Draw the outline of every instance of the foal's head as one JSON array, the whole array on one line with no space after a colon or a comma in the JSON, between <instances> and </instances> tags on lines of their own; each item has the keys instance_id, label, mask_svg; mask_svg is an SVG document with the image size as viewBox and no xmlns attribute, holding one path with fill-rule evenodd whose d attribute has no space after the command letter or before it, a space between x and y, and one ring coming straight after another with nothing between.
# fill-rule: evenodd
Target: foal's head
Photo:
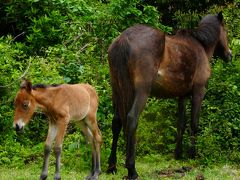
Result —
<instances>
[{"instance_id":1,"label":"foal's head","mask_svg":"<svg viewBox=\"0 0 240 180\"><path fill-rule=\"evenodd\" d=\"M32 95L32 85L30 81L24 80L22 83L15 99L15 108L14 121L13 125L17 132L23 130L24 127L29 121L34 112L36 106L36 102L33 96Z\"/></svg>"},{"instance_id":2,"label":"foal's head","mask_svg":"<svg viewBox=\"0 0 240 180\"><path fill-rule=\"evenodd\" d=\"M216 46L214 53L214 55L216 55L220 57L221 58L226 61L230 61L232 58L232 53L228 46L228 42L227 33L224 27L224 22L222 12L220 12L217 16L217 18L220 24L220 32L219 39Z\"/></svg>"}]
</instances>

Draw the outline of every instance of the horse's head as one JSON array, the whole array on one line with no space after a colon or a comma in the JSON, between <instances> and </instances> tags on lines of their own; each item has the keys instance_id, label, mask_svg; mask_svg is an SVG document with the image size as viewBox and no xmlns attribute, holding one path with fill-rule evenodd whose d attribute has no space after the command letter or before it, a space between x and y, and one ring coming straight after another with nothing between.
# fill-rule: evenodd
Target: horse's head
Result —
<instances>
[{"instance_id":1,"label":"horse's head","mask_svg":"<svg viewBox=\"0 0 240 180\"><path fill-rule=\"evenodd\" d=\"M34 98L32 95L32 85L30 81L24 80L22 83L15 99L15 110L13 127L17 130L15 131L19 131L23 130L24 126L28 123L34 112L36 105L36 103Z\"/></svg>"},{"instance_id":2,"label":"horse's head","mask_svg":"<svg viewBox=\"0 0 240 180\"><path fill-rule=\"evenodd\" d=\"M214 55L216 55L223 59L225 61L230 61L232 58L232 53L230 49L229 50L228 42L227 33L224 27L224 22L222 13L221 11L218 15L217 13L217 18L220 23L220 32L219 39L216 46L214 53Z\"/></svg>"}]
</instances>

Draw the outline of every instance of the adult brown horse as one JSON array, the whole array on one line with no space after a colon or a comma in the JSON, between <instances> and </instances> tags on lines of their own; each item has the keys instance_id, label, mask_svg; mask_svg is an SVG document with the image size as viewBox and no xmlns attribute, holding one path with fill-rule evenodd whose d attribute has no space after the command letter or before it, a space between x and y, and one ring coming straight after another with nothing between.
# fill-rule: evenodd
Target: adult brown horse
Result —
<instances>
[{"instance_id":1,"label":"adult brown horse","mask_svg":"<svg viewBox=\"0 0 240 180\"><path fill-rule=\"evenodd\" d=\"M46 179L48 174L48 163L52 144L55 139L55 145L54 149L56 157L56 170L54 179L57 180L61 179L60 174L60 159L63 140L68 123L72 120L79 124L84 134L92 145L92 170L90 175L85 179L92 180L97 180L101 170L100 167L100 148L102 139L100 131L97 124L96 115L98 107L98 97L94 88L88 84L76 84L72 85L64 84L56 86L52 86L38 85L32 86L31 82L24 80L21 85L21 87L15 99L15 109L14 122L13 124L17 131L22 130L27 123L28 123L36 108L42 109L49 117L49 128L44 150L44 160L42 172L40 178L40 180Z\"/></svg>"},{"instance_id":2,"label":"adult brown horse","mask_svg":"<svg viewBox=\"0 0 240 180\"><path fill-rule=\"evenodd\" d=\"M116 153L118 137L122 127L123 127L126 138L127 147L126 148L126 167L128 171L127 179L136 179L138 175L135 168L135 146L136 142L135 137L139 116L143 109L149 96L152 95L161 98L167 98L178 97L178 102L179 119L177 125L177 133L175 155L176 159L180 157L182 149L182 139L185 127L185 119L184 121L185 108L184 101L187 96L192 95L191 130L191 143L190 156L194 157L196 153L195 146L195 136L197 132L197 128L200 109L204 94L204 90L211 73L209 62L214 54L218 55L225 60L231 60L231 52L228 47L227 36L223 23L223 16L221 12L216 15L208 15L203 18L196 29L190 30L179 30L175 36L166 36L160 31L150 27L142 25L137 25L129 28L122 33L110 46L108 51L113 97L114 115L112 123L113 138L111 154L109 158L109 172L116 172Z\"/></svg>"}]
</instances>

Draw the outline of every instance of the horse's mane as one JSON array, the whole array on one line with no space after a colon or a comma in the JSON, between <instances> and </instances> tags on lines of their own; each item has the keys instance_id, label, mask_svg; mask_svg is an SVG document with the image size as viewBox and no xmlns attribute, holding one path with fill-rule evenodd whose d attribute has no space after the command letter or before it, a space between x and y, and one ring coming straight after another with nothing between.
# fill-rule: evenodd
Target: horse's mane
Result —
<instances>
[{"instance_id":1,"label":"horse's mane","mask_svg":"<svg viewBox=\"0 0 240 180\"><path fill-rule=\"evenodd\" d=\"M49 87L57 87L61 85L62 84L54 84L50 85L40 84L35 84L37 85L33 85L32 88L33 89L35 90L39 88L44 89L48 88Z\"/></svg>"},{"instance_id":2,"label":"horse's mane","mask_svg":"<svg viewBox=\"0 0 240 180\"><path fill-rule=\"evenodd\" d=\"M194 29L184 29L178 30L176 34L177 36L186 37L192 37L198 40L204 47L208 47L212 45L216 42L218 38L220 33L220 29L221 23L218 19L217 15L207 15L201 20L198 27Z\"/></svg>"}]
</instances>

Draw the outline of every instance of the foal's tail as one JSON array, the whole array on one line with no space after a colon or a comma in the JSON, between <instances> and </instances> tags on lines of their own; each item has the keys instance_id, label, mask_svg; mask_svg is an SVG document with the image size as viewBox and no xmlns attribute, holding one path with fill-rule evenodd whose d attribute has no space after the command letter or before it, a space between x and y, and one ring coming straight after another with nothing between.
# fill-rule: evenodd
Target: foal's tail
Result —
<instances>
[{"instance_id":1,"label":"foal's tail","mask_svg":"<svg viewBox=\"0 0 240 180\"><path fill-rule=\"evenodd\" d=\"M113 97L113 105L119 113L124 125L127 119L126 120L128 111L129 112L134 100L134 88L133 81L131 75L129 71L128 63L130 55L131 49L131 48L128 42L125 38L120 36L119 38L114 41L111 45L108 50L108 59L110 68L111 82Z\"/></svg>"}]
</instances>

